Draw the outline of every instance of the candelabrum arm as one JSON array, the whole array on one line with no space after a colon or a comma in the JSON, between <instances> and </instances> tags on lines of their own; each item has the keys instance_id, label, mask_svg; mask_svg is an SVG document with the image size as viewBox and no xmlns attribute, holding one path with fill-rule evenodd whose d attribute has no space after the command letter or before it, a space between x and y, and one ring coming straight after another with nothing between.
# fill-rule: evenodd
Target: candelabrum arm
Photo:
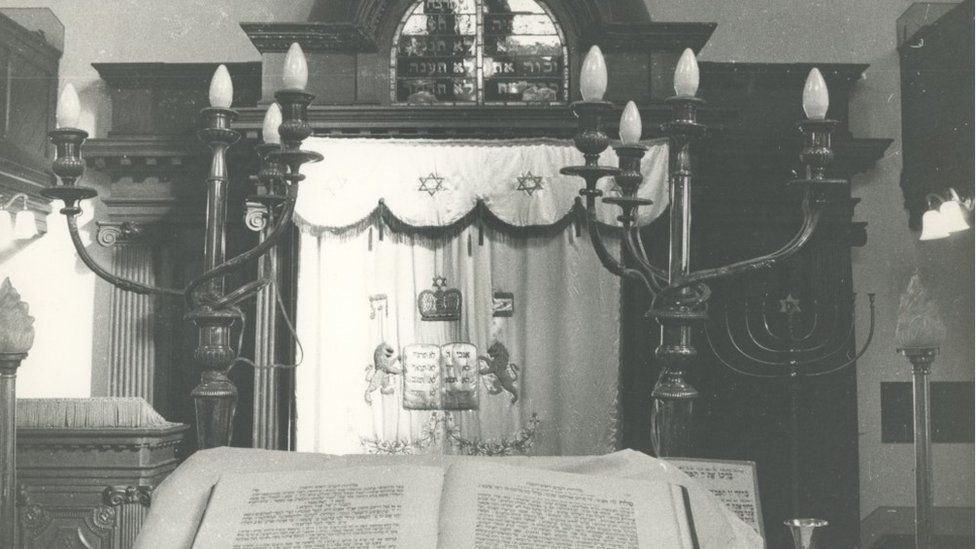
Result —
<instances>
[{"instance_id":1,"label":"candelabrum arm","mask_svg":"<svg viewBox=\"0 0 976 549\"><path fill-rule=\"evenodd\" d=\"M200 304L194 293L209 280L230 273L242 265L260 257L272 249L288 232L293 216L297 195L297 185L288 185L288 193L276 222L274 226L265 239L249 250L222 263L191 281L184 293L188 302L194 305ZM262 279L245 285L219 299L214 305L239 302L260 290L270 282Z\"/></svg>"},{"instance_id":2,"label":"candelabrum arm","mask_svg":"<svg viewBox=\"0 0 976 549\"><path fill-rule=\"evenodd\" d=\"M667 281L667 274L661 269L652 264L640 238L640 230L639 226L632 226L631 221L624 221L622 229L622 236L625 247L627 251L635 260L641 269L648 274L648 279L653 285L655 292L659 292Z\"/></svg>"},{"instance_id":3,"label":"candelabrum arm","mask_svg":"<svg viewBox=\"0 0 976 549\"><path fill-rule=\"evenodd\" d=\"M818 226L821 213L821 205L819 201L811 202L809 190L805 190L802 205L804 217L801 227L789 242L773 253L719 267L696 271L675 280L664 289L664 293L671 293L698 283L732 276L755 270L770 268L776 263L797 253L810 239Z\"/></svg>"},{"instance_id":4,"label":"candelabrum arm","mask_svg":"<svg viewBox=\"0 0 976 549\"><path fill-rule=\"evenodd\" d=\"M593 247L598 257L605 268L616 276L627 278L641 282L653 295L658 289L649 277L639 270L626 267L608 251L599 229L599 224L596 218L595 209L595 197L587 196L586 216L587 226Z\"/></svg>"},{"instance_id":5,"label":"candelabrum arm","mask_svg":"<svg viewBox=\"0 0 976 549\"><path fill-rule=\"evenodd\" d=\"M123 290L139 294L148 295L182 296L183 292L179 290L152 286L143 284L114 275L99 265L88 253L82 241L80 236L75 212L65 215L70 236L75 249L82 262L93 272L98 276L113 285Z\"/></svg>"}]
</instances>

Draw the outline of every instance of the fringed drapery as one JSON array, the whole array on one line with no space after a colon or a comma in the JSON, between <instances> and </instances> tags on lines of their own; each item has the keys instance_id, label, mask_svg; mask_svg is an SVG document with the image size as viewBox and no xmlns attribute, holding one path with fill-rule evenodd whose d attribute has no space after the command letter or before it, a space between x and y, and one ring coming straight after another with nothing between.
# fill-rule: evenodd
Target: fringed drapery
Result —
<instances>
[{"instance_id":1,"label":"fringed drapery","mask_svg":"<svg viewBox=\"0 0 976 549\"><path fill-rule=\"evenodd\" d=\"M305 147L322 154L327 161L302 168L307 178L301 185L295 220L305 233L347 235L381 224L396 233L433 239L448 238L475 223L506 235L525 238L557 235L570 224L583 221L578 191L582 184L580 179L559 174L560 167L583 163L579 153L569 142L549 140L489 141L448 141L309 138ZM650 142L641 166L646 178L637 195L655 202L638 213L639 224L651 223L667 206L667 143L659 140ZM600 203L597 208L597 219L608 226L617 225L618 208ZM607 177L598 184L607 197L617 193L613 180ZM600 158L603 165L617 165L615 153L610 149Z\"/></svg>"}]
</instances>

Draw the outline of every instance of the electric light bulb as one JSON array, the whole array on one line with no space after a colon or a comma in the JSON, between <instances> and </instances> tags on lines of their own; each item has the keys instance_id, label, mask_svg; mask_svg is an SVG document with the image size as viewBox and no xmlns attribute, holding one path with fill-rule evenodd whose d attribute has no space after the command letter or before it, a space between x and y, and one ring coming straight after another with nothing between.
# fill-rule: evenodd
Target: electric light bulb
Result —
<instances>
[{"instance_id":1,"label":"electric light bulb","mask_svg":"<svg viewBox=\"0 0 976 549\"><path fill-rule=\"evenodd\" d=\"M18 212L15 217L13 225L13 237L16 239L32 239L37 233L36 222L33 213L25 209Z\"/></svg>"},{"instance_id":2,"label":"electric light bulb","mask_svg":"<svg viewBox=\"0 0 976 549\"><path fill-rule=\"evenodd\" d=\"M211 81L209 91L209 100L211 107L227 109L231 106L233 99L233 86L231 78L225 65L221 64L216 70Z\"/></svg>"},{"instance_id":3,"label":"electric light bulb","mask_svg":"<svg viewBox=\"0 0 976 549\"><path fill-rule=\"evenodd\" d=\"M581 69L580 84L580 91L584 101L602 101L607 87L607 70L604 57L598 45L593 45L584 59Z\"/></svg>"},{"instance_id":4,"label":"electric light bulb","mask_svg":"<svg viewBox=\"0 0 976 549\"><path fill-rule=\"evenodd\" d=\"M279 127L282 122L282 114L278 103L272 103L268 108L264 117L263 122L262 133L263 141L268 144L280 144L281 141L279 133Z\"/></svg>"},{"instance_id":5,"label":"electric light bulb","mask_svg":"<svg viewBox=\"0 0 976 549\"><path fill-rule=\"evenodd\" d=\"M11 218L8 211L0 210L0 252L11 246L13 242L13 228Z\"/></svg>"},{"instance_id":6,"label":"electric light bulb","mask_svg":"<svg viewBox=\"0 0 976 549\"><path fill-rule=\"evenodd\" d=\"M946 226L945 220L939 211L930 209L923 214L922 223L922 229L919 240L925 241L945 238L949 236L949 232Z\"/></svg>"},{"instance_id":7,"label":"electric light bulb","mask_svg":"<svg viewBox=\"0 0 976 549\"><path fill-rule=\"evenodd\" d=\"M939 212L945 225L946 230L950 233L961 231L968 229L969 225L965 218L962 209L961 204L955 200L947 200L940 205Z\"/></svg>"},{"instance_id":8,"label":"electric light bulb","mask_svg":"<svg viewBox=\"0 0 976 549\"><path fill-rule=\"evenodd\" d=\"M77 126L80 115L80 104L78 95L72 83L67 83L64 87L59 97L57 105L56 121L58 128L73 128Z\"/></svg>"},{"instance_id":9,"label":"electric light bulb","mask_svg":"<svg viewBox=\"0 0 976 549\"><path fill-rule=\"evenodd\" d=\"M308 68L306 58L299 44L296 42L291 44L285 58L283 73L283 81L285 89L293 89L304 90L307 84L308 78Z\"/></svg>"},{"instance_id":10,"label":"electric light bulb","mask_svg":"<svg viewBox=\"0 0 976 549\"><path fill-rule=\"evenodd\" d=\"M674 89L677 96L684 97L693 97L697 94L700 78L699 69L696 57L692 49L686 48L680 57L675 70L674 77Z\"/></svg>"},{"instance_id":11,"label":"electric light bulb","mask_svg":"<svg viewBox=\"0 0 976 549\"><path fill-rule=\"evenodd\" d=\"M633 101L629 101L624 109L620 119L619 129L619 133L621 141L624 145L637 145L642 133L642 122L640 113L636 105Z\"/></svg>"},{"instance_id":12,"label":"electric light bulb","mask_svg":"<svg viewBox=\"0 0 976 549\"><path fill-rule=\"evenodd\" d=\"M804 112L809 119L818 120L825 119L829 105L829 92L825 81L819 69L813 68L808 75L804 87L802 97L802 104Z\"/></svg>"}]
</instances>

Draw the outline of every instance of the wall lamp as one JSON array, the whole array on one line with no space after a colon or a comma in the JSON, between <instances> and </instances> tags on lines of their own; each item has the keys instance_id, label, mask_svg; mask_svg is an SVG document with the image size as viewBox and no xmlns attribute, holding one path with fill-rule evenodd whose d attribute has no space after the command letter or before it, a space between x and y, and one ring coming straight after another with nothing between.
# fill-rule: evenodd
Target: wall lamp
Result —
<instances>
[{"instance_id":1,"label":"wall lamp","mask_svg":"<svg viewBox=\"0 0 976 549\"><path fill-rule=\"evenodd\" d=\"M3 195L0 195L0 239L0 251L4 250L10 246L14 240L25 240L33 238L37 233L36 221L33 214L28 210L28 203L29 197L23 193L17 193L5 201ZM22 200L22 208L18 211L11 210L17 200Z\"/></svg>"},{"instance_id":2,"label":"wall lamp","mask_svg":"<svg viewBox=\"0 0 976 549\"><path fill-rule=\"evenodd\" d=\"M962 200L954 189L949 189L950 198L946 199L942 195L935 193L929 194L926 198L929 208L924 214L922 220L922 229L919 240L923 241L947 238L952 233L963 231L971 227L967 219L968 215L973 209L972 199Z\"/></svg>"}]
</instances>

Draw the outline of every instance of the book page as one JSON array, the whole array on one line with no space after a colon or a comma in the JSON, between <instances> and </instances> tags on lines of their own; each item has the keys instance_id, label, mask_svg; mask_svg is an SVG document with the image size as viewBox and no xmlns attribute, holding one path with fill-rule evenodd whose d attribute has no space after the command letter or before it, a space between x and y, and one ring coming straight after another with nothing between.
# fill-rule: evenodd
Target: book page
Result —
<instances>
[{"instance_id":1,"label":"book page","mask_svg":"<svg viewBox=\"0 0 976 549\"><path fill-rule=\"evenodd\" d=\"M216 485L193 545L193 549L436 549L437 519L444 470L438 467L401 466L397 467L358 467L326 471L298 471L223 475Z\"/></svg>"},{"instance_id":2,"label":"book page","mask_svg":"<svg viewBox=\"0 0 976 549\"><path fill-rule=\"evenodd\" d=\"M691 548L691 539L679 489L667 483L607 478L515 467L484 462L469 462L452 465L446 473L440 523L440 549L488 549L492 548L523 549L636 549Z\"/></svg>"},{"instance_id":3,"label":"book page","mask_svg":"<svg viewBox=\"0 0 976 549\"><path fill-rule=\"evenodd\" d=\"M667 460L713 494L744 522L750 526L760 535L764 534L758 491L755 463L748 461L729 461L680 458Z\"/></svg>"}]
</instances>

